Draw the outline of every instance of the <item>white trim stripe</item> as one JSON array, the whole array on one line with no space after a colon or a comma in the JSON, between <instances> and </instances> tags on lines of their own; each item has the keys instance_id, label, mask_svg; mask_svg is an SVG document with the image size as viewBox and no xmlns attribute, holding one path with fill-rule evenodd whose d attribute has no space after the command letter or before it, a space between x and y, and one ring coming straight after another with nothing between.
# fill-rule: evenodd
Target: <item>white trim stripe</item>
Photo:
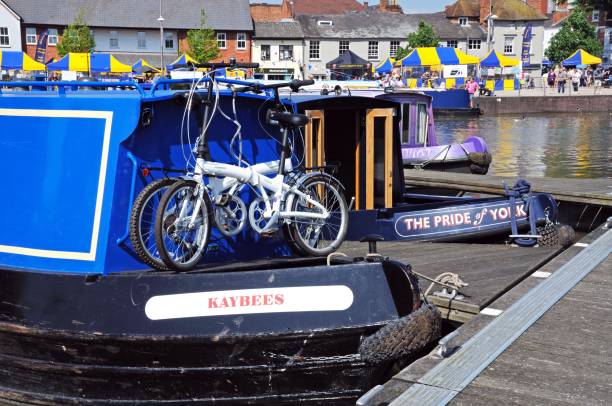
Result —
<instances>
[{"instance_id":1,"label":"white trim stripe","mask_svg":"<svg viewBox=\"0 0 612 406\"><path fill-rule=\"evenodd\" d=\"M548 278L552 273L550 272L540 271L536 271L530 276L537 278L543 278L541 279Z\"/></svg>"},{"instance_id":2,"label":"white trim stripe","mask_svg":"<svg viewBox=\"0 0 612 406\"><path fill-rule=\"evenodd\" d=\"M575 243L574 246L578 247L585 248L589 246L589 244L585 243L577 242L579 243Z\"/></svg>"},{"instance_id":3,"label":"white trim stripe","mask_svg":"<svg viewBox=\"0 0 612 406\"><path fill-rule=\"evenodd\" d=\"M68 110L49 110L27 109L8 109L0 108L0 116L33 117L60 118L76 118L99 119L105 120L105 126L104 131L100 167L100 173L98 179L98 183L91 241L89 252L77 252L35 249L35 248L0 245L0 252L22 255L58 259L66 259L88 261L95 261L96 257L104 194L105 182L108 160L113 115L112 111Z\"/></svg>"},{"instance_id":4,"label":"white trim stripe","mask_svg":"<svg viewBox=\"0 0 612 406\"><path fill-rule=\"evenodd\" d=\"M498 316L503 313L503 311L498 309L490 308L486 307L488 308L481 309L480 314L491 316Z\"/></svg>"}]
</instances>

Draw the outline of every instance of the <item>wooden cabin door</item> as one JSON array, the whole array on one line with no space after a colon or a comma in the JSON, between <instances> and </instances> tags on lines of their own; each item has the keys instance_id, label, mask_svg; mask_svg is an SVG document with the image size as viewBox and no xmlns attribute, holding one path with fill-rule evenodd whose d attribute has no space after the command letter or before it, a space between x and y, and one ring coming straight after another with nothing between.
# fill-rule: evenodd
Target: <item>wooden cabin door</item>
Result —
<instances>
[{"instance_id":1,"label":"wooden cabin door","mask_svg":"<svg viewBox=\"0 0 612 406\"><path fill-rule=\"evenodd\" d=\"M305 114L310 118L310 122L305 127L305 164L306 168L311 168L325 166L325 151L324 128L324 110L306 110Z\"/></svg>"},{"instance_id":2,"label":"wooden cabin door","mask_svg":"<svg viewBox=\"0 0 612 406\"><path fill-rule=\"evenodd\" d=\"M393 206L393 109L389 108L380 108L366 110L365 163L365 209L374 209L376 206L381 207L389 208Z\"/></svg>"}]
</instances>

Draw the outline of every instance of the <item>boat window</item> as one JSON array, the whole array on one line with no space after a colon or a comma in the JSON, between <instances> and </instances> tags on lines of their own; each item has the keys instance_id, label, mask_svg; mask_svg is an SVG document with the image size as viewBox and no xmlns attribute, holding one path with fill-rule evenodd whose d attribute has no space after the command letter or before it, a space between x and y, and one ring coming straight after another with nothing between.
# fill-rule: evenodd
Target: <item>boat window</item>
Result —
<instances>
[{"instance_id":1,"label":"boat window","mask_svg":"<svg viewBox=\"0 0 612 406\"><path fill-rule=\"evenodd\" d=\"M417 106L417 144L421 144L425 146L427 141L428 118L427 105L419 103Z\"/></svg>"},{"instance_id":2,"label":"boat window","mask_svg":"<svg viewBox=\"0 0 612 406\"><path fill-rule=\"evenodd\" d=\"M410 116L411 104L402 104L402 125L401 140L401 144L409 144L410 140Z\"/></svg>"}]
</instances>

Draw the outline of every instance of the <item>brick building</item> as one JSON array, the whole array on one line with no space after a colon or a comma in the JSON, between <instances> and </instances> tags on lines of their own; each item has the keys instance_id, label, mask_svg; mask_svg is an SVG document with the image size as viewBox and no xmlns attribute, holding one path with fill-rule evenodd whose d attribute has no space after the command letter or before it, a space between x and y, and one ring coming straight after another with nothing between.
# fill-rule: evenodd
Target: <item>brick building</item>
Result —
<instances>
[{"instance_id":1,"label":"brick building","mask_svg":"<svg viewBox=\"0 0 612 406\"><path fill-rule=\"evenodd\" d=\"M61 43L63 30L81 14L94 35L95 51L114 53L123 63L133 63L140 58L144 58L159 66L161 47L164 51L164 64L168 64L182 52L188 49L186 38L187 31L200 26L200 9L206 13L206 25L215 30L221 54L219 60L233 57L242 62L251 62L251 56L253 27L248 0L163 0L164 38L160 38L159 21L159 3L151 0L56 0L52 2L47 0L0 0L10 8L19 18L22 49L33 57L39 37L45 30L49 34L46 51L45 60L57 57L57 44Z\"/></svg>"},{"instance_id":2,"label":"brick building","mask_svg":"<svg viewBox=\"0 0 612 406\"><path fill-rule=\"evenodd\" d=\"M355 0L283 0L282 4L257 3L251 4L251 16L255 22L271 22L294 18L300 15L334 15L341 14L352 11L361 11L368 8L367 4L362 4ZM383 0L384 5L389 6L389 0ZM398 0L391 0L392 6Z\"/></svg>"}]
</instances>

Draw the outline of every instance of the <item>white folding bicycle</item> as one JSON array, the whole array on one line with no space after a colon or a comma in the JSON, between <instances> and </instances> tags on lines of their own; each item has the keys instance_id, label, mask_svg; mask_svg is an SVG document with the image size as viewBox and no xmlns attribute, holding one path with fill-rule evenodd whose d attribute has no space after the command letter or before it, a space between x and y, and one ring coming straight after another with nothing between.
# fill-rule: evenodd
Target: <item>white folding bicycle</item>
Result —
<instances>
[{"instance_id":1,"label":"white folding bicycle","mask_svg":"<svg viewBox=\"0 0 612 406\"><path fill-rule=\"evenodd\" d=\"M243 166L214 162L206 159L206 130L200 138L196 148L196 164L192 174L179 180L166 190L157 209L155 223L155 239L160 258L168 268L179 271L192 270L205 255L213 222L228 228L225 235L237 235L245 226L244 212L246 205L238 193L248 184L258 196L249 204L248 219L253 230L263 235L275 233L282 227L289 244L300 254L307 255L324 256L334 252L344 240L348 224L348 207L339 181L329 174L322 172L313 172L296 175L291 172L291 161L288 157L288 131L303 126L310 120L304 115L271 109L267 113L268 122L281 128L282 138L280 158L276 163ZM295 90L304 85L310 85L313 81L293 81L268 85L253 84L259 90L272 89L277 106L281 106L277 89L288 86ZM274 177L268 177L264 173L270 171L270 165L279 167ZM208 83L209 102L214 80L214 75ZM204 111L205 123L208 116L207 104ZM219 211L219 207L228 209Z\"/></svg>"}]
</instances>

